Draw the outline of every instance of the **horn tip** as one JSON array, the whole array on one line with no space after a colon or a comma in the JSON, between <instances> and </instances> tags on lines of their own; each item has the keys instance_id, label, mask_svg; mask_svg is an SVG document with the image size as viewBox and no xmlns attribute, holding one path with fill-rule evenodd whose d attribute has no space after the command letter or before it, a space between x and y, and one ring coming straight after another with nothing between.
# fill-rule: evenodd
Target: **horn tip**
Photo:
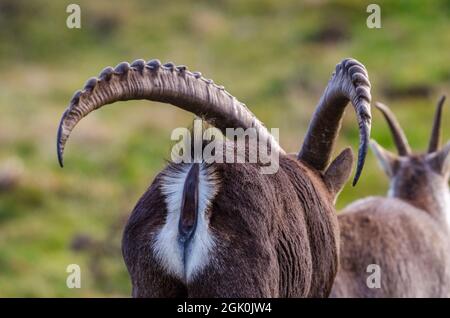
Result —
<instances>
[{"instance_id":1,"label":"horn tip","mask_svg":"<svg viewBox=\"0 0 450 318\"><path fill-rule=\"evenodd\" d=\"M57 134L56 146L58 162L61 168L65 167L64 166L63 153L64 152L63 147L63 126L64 120L70 108L67 108L63 114L58 127Z\"/></svg>"},{"instance_id":2,"label":"horn tip","mask_svg":"<svg viewBox=\"0 0 450 318\"><path fill-rule=\"evenodd\" d=\"M64 168L64 164L62 155L58 153L58 162L60 167L63 168Z\"/></svg>"},{"instance_id":3,"label":"horn tip","mask_svg":"<svg viewBox=\"0 0 450 318\"><path fill-rule=\"evenodd\" d=\"M358 167L353 180L352 185L354 187L356 186L359 180L361 174L362 168Z\"/></svg>"},{"instance_id":4,"label":"horn tip","mask_svg":"<svg viewBox=\"0 0 450 318\"><path fill-rule=\"evenodd\" d=\"M356 186L359 180L363 169L364 163L365 162L360 163L359 161L358 163L357 168L352 184L353 188L354 187Z\"/></svg>"},{"instance_id":5,"label":"horn tip","mask_svg":"<svg viewBox=\"0 0 450 318\"><path fill-rule=\"evenodd\" d=\"M57 146L57 156L59 165L62 169L64 167L63 152L61 144L61 125L59 129L58 128Z\"/></svg>"},{"instance_id":6,"label":"horn tip","mask_svg":"<svg viewBox=\"0 0 450 318\"><path fill-rule=\"evenodd\" d=\"M362 173L363 168L365 164L366 154L367 156L368 146L370 145L370 141L368 137L366 134L367 137L363 137L363 139L360 147L358 151L358 155L357 164L356 170L352 185L353 187L357 184Z\"/></svg>"},{"instance_id":7,"label":"horn tip","mask_svg":"<svg viewBox=\"0 0 450 318\"><path fill-rule=\"evenodd\" d=\"M364 166L365 156L366 155L359 155L358 158L357 166L354 178L353 179L352 186L355 187L358 182L362 172Z\"/></svg>"}]
</instances>

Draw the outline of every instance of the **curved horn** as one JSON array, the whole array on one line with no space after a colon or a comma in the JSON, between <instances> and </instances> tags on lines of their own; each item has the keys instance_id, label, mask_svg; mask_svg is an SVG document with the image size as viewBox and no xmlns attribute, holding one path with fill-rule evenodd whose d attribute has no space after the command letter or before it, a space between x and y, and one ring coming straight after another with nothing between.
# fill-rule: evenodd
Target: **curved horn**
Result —
<instances>
[{"instance_id":1,"label":"curved horn","mask_svg":"<svg viewBox=\"0 0 450 318\"><path fill-rule=\"evenodd\" d=\"M439 147L440 141L440 135L442 115L442 109L446 98L444 94L438 102L435 113L433 125L430 140L429 142L428 153L431 153L437 151Z\"/></svg>"},{"instance_id":2,"label":"curved horn","mask_svg":"<svg viewBox=\"0 0 450 318\"><path fill-rule=\"evenodd\" d=\"M353 182L353 186L357 183L363 168L369 142L371 123L371 118L370 107L371 97L370 90L371 86L366 69L361 63L353 59L345 59L337 65L335 70L320 100L309 126L307 134L302 148L298 156L298 158L318 170L323 172L329 164L331 155L341 124L344 111L347 104L350 100L355 108L358 123L360 140L357 167Z\"/></svg>"},{"instance_id":3,"label":"curved horn","mask_svg":"<svg viewBox=\"0 0 450 318\"><path fill-rule=\"evenodd\" d=\"M63 156L65 144L72 130L79 121L92 111L105 105L120 101L144 99L172 104L206 119L211 124L219 129L224 133L226 128L255 128L261 137L269 141L273 149L284 152L273 137L264 126L250 111L247 107L230 94L221 86L215 85L212 80L204 79L199 72L189 72L185 66L176 66L172 63L161 64L158 60L152 60L147 63L143 60L136 60L131 65L125 62L118 64L115 69L108 67L103 70L98 78L92 78L88 80L83 90L76 92L62 118L59 125L57 141L57 150L59 163L63 167Z\"/></svg>"},{"instance_id":4,"label":"curved horn","mask_svg":"<svg viewBox=\"0 0 450 318\"><path fill-rule=\"evenodd\" d=\"M392 112L389 107L381 103L377 102L375 105L381 112L387 122L397 148L398 154L401 156L406 156L412 153L406 137L402 129L395 116Z\"/></svg>"}]
</instances>

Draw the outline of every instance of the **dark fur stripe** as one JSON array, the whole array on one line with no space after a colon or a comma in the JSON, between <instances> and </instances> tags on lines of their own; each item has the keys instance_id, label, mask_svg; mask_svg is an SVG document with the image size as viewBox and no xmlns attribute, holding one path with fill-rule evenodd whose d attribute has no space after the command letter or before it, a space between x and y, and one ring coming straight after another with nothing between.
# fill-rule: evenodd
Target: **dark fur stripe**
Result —
<instances>
[{"instance_id":1,"label":"dark fur stripe","mask_svg":"<svg viewBox=\"0 0 450 318\"><path fill-rule=\"evenodd\" d=\"M199 163L194 163L190 169L187 175L183 190L183 194L181 208L179 223L179 228L180 238L183 243L187 243L195 232L195 230L197 223L198 210L199 190Z\"/></svg>"}]
</instances>

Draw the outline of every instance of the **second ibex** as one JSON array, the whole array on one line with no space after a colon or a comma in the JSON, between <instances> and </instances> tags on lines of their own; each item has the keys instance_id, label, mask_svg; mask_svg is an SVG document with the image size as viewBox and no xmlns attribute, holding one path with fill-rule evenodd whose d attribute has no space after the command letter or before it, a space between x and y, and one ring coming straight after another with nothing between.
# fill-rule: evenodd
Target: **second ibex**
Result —
<instances>
[{"instance_id":1,"label":"second ibex","mask_svg":"<svg viewBox=\"0 0 450 318\"><path fill-rule=\"evenodd\" d=\"M398 152L398 156L384 149L373 141L372 148L383 169L390 179L390 189L387 197L371 197L359 200L348 206L339 217L341 236L341 264L332 293L336 297L450 297L450 194L448 184L450 173L450 141L443 148L439 149L441 119L444 96L438 104L427 154L412 154L406 138L393 113L384 104L376 104L389 124ZM369 287L367 284L368 274L365 269L371 264L378 266L379 271L378 275L379 284Z\"/></svg>"}]
</instances>

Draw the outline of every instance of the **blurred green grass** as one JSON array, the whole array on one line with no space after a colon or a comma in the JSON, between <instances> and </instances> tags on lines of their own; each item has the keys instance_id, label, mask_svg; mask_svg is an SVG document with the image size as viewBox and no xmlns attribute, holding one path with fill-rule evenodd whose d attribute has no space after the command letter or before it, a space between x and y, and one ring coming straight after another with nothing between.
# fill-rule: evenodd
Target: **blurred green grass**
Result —
<instances>
[{"instance_id":1,"label":"blurred green grass","mask_svg":"<svg viewBox=\"0 0 450 318\"><path fill-rule=\"evenodd\" d=\"M0 170L12 174L13 183L0 191L0 296L48 297L53 296L130 296L130 284L120 251L120 243L123 220L169 156L171 129L191 124L191 115L167 105L144 102L119 103L91 115L77 127L67 148L66 167L62 170L56 165L55 136L57 123L73 92L104 67L125 60L157 58L187 65L220 83L247 105L269 127L280 127L281 145L292 153L300 148L313 109L336 63L348 56L356 57L367 66L373 85L373 99L385 102L391 106L401 122L413 148L420 151L426 148L435 104L441 93L449 93L450 75L449 53L450 47L450 1L378 1L382 11L382 29L367 29L366 24L368 2L362 1L235 0L207 1L77 1L82 11L82 26L80 30L66 28L66 6L73 1L49 1L1 0L0 6ZM384 194L387 190L387 181L370 153L358 187L346 186L337 203L339 209L361 196ZM358 133L353 111L347 111L336 152L349 145L357 149ZM389 131L379 113L375 109L372 136L388 149L393 149ZM82 289L66 288L66 265L77 263L82 267ZM449 111L444 110L444 139L449 140ZM91 240L74 249L74 241L82 234Z\"/></svg>"}]
</instances>

